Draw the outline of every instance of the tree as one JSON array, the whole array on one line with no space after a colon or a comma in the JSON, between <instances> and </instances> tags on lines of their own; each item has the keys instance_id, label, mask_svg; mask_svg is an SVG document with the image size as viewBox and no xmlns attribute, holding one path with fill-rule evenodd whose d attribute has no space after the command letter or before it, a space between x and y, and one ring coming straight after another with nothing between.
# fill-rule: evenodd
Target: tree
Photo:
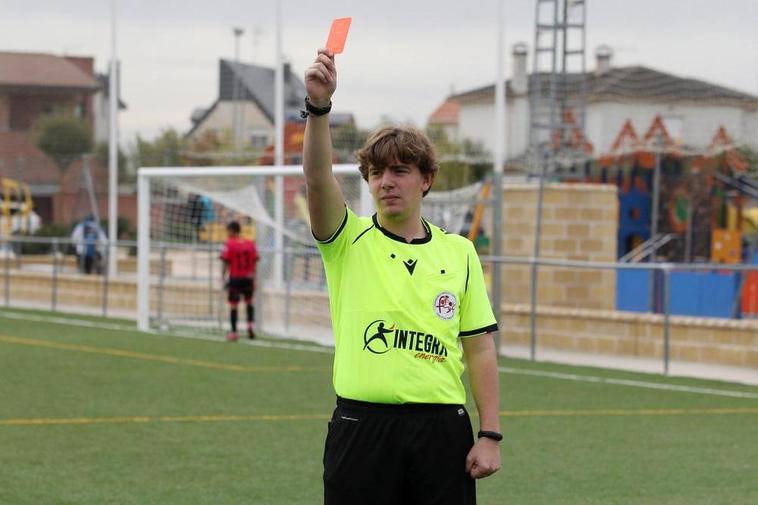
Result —
<instances>
[{"instance_id":1,"label":"tree","mask_svg":"<svg viewBox=\"0 0 758 505\"><path fill-rule=\"evenodd\" d=\"M93 141L91 129L84 120L64 112L57 112L52 114L40 117L36 122L33 128L35 132L35 142L38 148L55 162L62 173L78 158L92 150Z\"/></svg>"},{"instance_id":2,"label":"tree","mask_svg":"<svg viewBox=\"0 0 758 505\"><path fill-rule=\"evenodd\" d=\"M334 148L335 162L344 163L355 162L355 157L354 153L365 143L369 135L369 131L360 129L353 124L350 123L333 127L331 134Z\"/></svg>"},{"instance_id":3,"label":"tree","mask_svg":"<svg viewBox=\"0 0 758 505\"><path fill-rule=\"evenodd\" d=\"M65 172L75 160L92 151L93 137L91 129L85 121L65 111L60 110L51 114L42 116L33 125L35 144L42 152L52 159L59 169L59 186L63 191L63 181ZM64 203L63 199L60 199L58 216L61 216Z\"/></svg>"},{"instance_id":4,"label":"tree","mask_svg":"<svg viewBox=\"0 0 758 505\"><path fill-rule=\"evenodd\" d=\"M174 128L166 128L160 132L158 136L151 141L143 139L138 134L132 155L135 161L136 166L178 166L183 165L181 156L182 146L182 140L180 135Z\"/></svg>"},{"instance_id":5,"label":"tree","mask_svg":"<svg viewBox=\"0 0 758 505\"><path fill-rule=\"evenodd\" d=\"M435 178L434 189L440 191L450 190L460 188L483 180L492 169L491 157L481 145L466 139L461 142L454 142L449 139L443 128L433 125L427 128L427 134L434 146L438 160L439 170Z\"/></svg>"},{"instance_id":6,"label":"tree","mask_svg":"<svg viewBox=\"0 0 758 505\"><path fill-rule=\"evenodd\" d=\"M126 156L122 150L118 147L117 152L117 161L118 177L119 183L133 183L135 179L134 174L127 170L127 160ZM95 148L95 157L100 164L104 166L109 166L109 145L105 142L99 142Z\"/></svg>"}]
</instances>

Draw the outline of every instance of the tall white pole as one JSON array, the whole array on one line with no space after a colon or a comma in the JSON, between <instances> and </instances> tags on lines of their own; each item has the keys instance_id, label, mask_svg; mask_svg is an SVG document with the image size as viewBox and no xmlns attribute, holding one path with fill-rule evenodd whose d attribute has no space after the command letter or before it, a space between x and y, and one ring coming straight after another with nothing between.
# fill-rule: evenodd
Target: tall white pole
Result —
<instances>
[{"instance_id":1,"label":"tall white pole","mask_svg":"<svg viewBox=\"0 0 758 505\"><path fill-rule=\"evenodd\" d=\"M493 211L493 256L502 256L502 235L503 231L502 216L502 200L503 188L502 179L506 154L506 108L504 58L504 0L498 0L496 51L496 73L495 96L494 129L495 134L494 145L493 189L492 193ZM496 262L492 266L492 301L496 317L500 320L501 290L501 264ZM500 344L500 331L495 336L496 348L499 354Z\"/></svg>"},{"instance_id":2,"label":"tall white pole","mask_svg":"<svg viewBox=\"0 0 758 505\"><path fill-rule=\"evenodd\" d=\"M109 200L108 225L109 251L108 258L108 274L113 279L118 274L117 251L116 243L117 239L118 206L118 116L119 94L118 83L119 79L118 72L116 37L116 0L111 0L111 53L109 79L109 175L108 202Z\"/></svg>"},{"instance_id":3,"label":"tall white pole","mask_svg":"<svg viewBox=\"0 0 758 505\"><path fill-rule=\"evenodd\" d=\"M241 126L240 93L240 88L239 77L240 69L239 65L240 61L240 37L245 33L242 28L236 27L232 29L235 39L235 70L233 74L233 129L235 152L236 157L240 155L241 147Z\"/></svg>"},{"instance_id":4,"label":"tall white pole","mask_svg":"<svg viewBox=\"0 0 758 505\"><path fill-rule=\"evenodd\" d=\"M275 164L280 166L284 165L284 87L282 44L282 0L276 0L276 45L275 70ZM275 221L277 226L274 232L275 257L274 266L274 281L276 286L283 286L283 255L284 237L283 233L284 221L284 199L283 176L275 176Z\"/></svg>"},{"instance_id":5,"label":"tall white pole","mask_svg":"<svg viewBox=\"0 0 758 505\"><path fill-rule=\"evenodd\" d=\"M282 32L282 11L281 0L277 0L276 5L276 44L275 67L275 165L284 165L284 97L284 82L283 67L282 44L283 35Z\"/></svg>"},{"instance_id":6,"label":"tall white pole","mask_svg":"<svg viewBox=\"0 0 758 505\"><path fill-rule=\"evenodd\" d=\"M141 168L138 172L138 227L137 248L138 252L137 263L137 323L139 331L149 331L150 327L150 196L151 184L150 179Z\"/></svg>"}]
</instances>

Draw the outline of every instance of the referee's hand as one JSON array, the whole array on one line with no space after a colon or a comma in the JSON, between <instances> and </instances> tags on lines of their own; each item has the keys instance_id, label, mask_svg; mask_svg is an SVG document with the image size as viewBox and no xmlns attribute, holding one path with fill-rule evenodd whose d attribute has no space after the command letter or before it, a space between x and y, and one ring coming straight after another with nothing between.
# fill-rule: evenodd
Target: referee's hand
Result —
<instances>
[{"instance_id":1,"label":"referee's hand","mask_svg":"<svg viewBox=\"0 0 758 505\"><path fill-rule=\"evenodd\" d=\"M469 452L466 461L466 470L474 480L486 477L498 471L501 467L500 450L499 442L483 437L478 440Z\"/></svg>"}]
</instances>

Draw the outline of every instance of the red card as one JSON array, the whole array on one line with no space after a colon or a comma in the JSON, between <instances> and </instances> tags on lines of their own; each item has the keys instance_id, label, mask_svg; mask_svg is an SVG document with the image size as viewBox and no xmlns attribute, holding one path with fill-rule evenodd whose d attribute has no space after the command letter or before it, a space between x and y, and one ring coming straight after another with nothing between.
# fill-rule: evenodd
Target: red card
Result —
<instances>
[{"instance_id":1,"label":"red card","mask_svg":"<svg viewBox=\"0 0 758 505\"><path fill-rule=\"evenodd\" d=\"M335 19L332 23L326 46L326 48L336 54L343 52L352 17L347 17L345 18L341 18Z\"/></svg>"}]
</instances>

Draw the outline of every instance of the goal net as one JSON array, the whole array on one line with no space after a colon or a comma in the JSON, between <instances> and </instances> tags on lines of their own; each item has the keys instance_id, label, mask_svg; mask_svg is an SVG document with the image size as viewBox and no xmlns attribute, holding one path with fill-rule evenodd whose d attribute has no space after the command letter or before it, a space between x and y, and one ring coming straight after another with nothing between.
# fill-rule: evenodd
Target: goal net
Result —
<instances>
[{"instance_id":1,"label":"goal net","mask_svg":"<svg viewBox=\"0 0 758 505\"><path fill-rule=\"evenodd\" d=\"M314 341L328 345L333 342L326 284L322 263L311 234L305 195L305 183L301 166L216 167L181 167L143 168L139 169L138 286L138 322L140 329L177 329L222 335L228 327L228 309L222 278L221 249L226 238L226 225L234 219L241 224L243 236L254 239L260 256L255 275L256 291L255 298L256 332L268 336ZM480 184L450 192L432 192L424 200L423 214L431 221L453 232L462 233L478 201ZM357 165L334 165L333 170L338 179L347 203L358 214L369 215L374 212L367 186L360 176ZM244 322L244 308L240 306L239 320Z\"/></svg>"}]
</instances>

